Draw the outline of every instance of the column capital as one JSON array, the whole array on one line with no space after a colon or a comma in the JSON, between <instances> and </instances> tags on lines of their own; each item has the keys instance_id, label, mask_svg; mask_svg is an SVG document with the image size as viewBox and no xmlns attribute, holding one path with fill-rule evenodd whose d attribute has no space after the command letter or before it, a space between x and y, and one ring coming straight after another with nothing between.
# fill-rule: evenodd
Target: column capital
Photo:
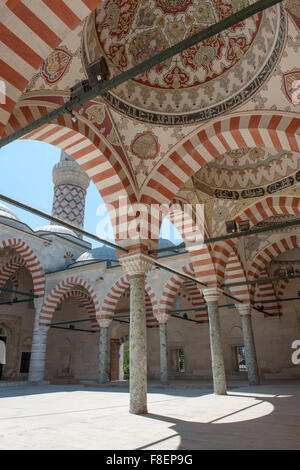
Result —
<instances>
[{"instance_id":1,"label":"column capital","mask_svg":"<svg viewBox=\"0 0 300 470\"><path fill-rule=\"evenodd\" d=\"M246 315L251 315L251 305L249 304L237 304L236 307L238 309L239 313L241 316Z\"/></svg>"},{"instance_id":2,"label":"column capital","mask_svg":"<svg viewBox=\"0 0 300 470\"><path fill-rule=\"evenodd\" d=\"M219 297L221 293L221 291L219 287L210 287L202 289L202 290L204 298L207 303L212 302L218 302Z\"/></svg>"},{"instance_id":3,"label":"column capital","mask_svg":"<svg viewBox=\"0 0 300 470\"><path fill-rule=\"evenodd\" d=\"M169 315L166 313L159 313L155 315L156 318L160 325L161 324L166 324L169 318Z\"/></svg>"},{"instance_id":4,"label":"column capital","mask_svg":"<svg viewBox=\"0 0 300 470\"><path fill-rule=\"evenodd\" d=\"M151 270L154 262L154 259L148 255L140 252L130 254L119 257L119 261L122 267L130 276L141 275L145 274Z\"/></svg>"},{"instance_id":5,"label":"column capital","mask_svg":"<svg viewBox=\"0 0 300 470\"><path fill-rule=\"evenodd\" d=\"M99 318L98 323L101 329L102 328L108 328L110 325L112 320L110 319L100 319Z\"/></svg>"}]
</instances>

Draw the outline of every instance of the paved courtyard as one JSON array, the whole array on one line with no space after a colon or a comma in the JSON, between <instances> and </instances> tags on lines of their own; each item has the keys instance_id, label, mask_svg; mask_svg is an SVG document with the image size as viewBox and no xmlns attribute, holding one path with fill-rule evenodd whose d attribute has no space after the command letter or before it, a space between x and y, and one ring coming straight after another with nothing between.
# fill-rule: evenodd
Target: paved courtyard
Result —
<instances>
[{"instance_id":1,"label":"paved courtyard","mask_svg":"<svg viewBox=\"0 0 300 470\"><path fill-rule=\"evenodd\" d=\"M174 450L178 449L300 449L300 381L278 382L253 387L236 385L230 389L227 396L215 396L208 387L196 385L176 388L172 387L167 389L151 386L148 395L148 415L140 416L128 414L129 397L127 387L110 387L59 385L0 387L0 449L72 449L130 449Z\"/></svg>"}]
</instances>

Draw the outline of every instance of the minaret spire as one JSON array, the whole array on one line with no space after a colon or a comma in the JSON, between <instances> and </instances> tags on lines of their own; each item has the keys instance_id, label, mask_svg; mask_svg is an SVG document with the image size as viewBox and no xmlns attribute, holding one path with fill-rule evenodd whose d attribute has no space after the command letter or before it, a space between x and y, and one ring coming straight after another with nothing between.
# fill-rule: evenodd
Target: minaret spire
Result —
<instances>
[{"instance_id":1,"label":"minaret spire","mask_svg":"<svg viewBox=\"0 0 300 470\"><path fill-rule=\"evenodd\" d=\"M89 185L90 180L86 173L81 168L69 155L62 151L60 161L54 166L53 171L54 194L52 215L72 224L82 229L84 225L85 204L86 192Z\"/></svg>"}]
</instances>

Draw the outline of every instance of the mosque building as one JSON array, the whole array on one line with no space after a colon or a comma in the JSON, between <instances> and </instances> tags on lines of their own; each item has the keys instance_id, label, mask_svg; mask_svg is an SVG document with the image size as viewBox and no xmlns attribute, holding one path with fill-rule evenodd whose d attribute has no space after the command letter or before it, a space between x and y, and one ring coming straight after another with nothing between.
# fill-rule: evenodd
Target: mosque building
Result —
<instances>
[{"instance_id":1,"label":"mosque building","mask_svg":"<svg viewBox=\"0 0 300 470\"><path fill-rule=\"evenodd\" d=\"M226 395L229 381L243 380L254 386L265 380L300 379L300 366L291 361L293 341L300 340L300 200L300 60L300 1L284 0L273 5L184 50L98 96L28 132L20 138L41 141L62 149L60 160L53 169L54 191L52 217L62 220L33 230L2 203L0 209L0 339L6 346L6 362L0 366L0 381L61 384L103 384L130 379L130 413L147 414L147 382L211 381L215 395ZM66 104L72 87L89 78L91 66L104 58L110 80L187 38L255 3L251 0L74 0L49 1L5 0L0 8L4 20L1 28L0 77L6 84L6 102L0 106L0 137L6 139L29 124ZM115 237L113 246L92 247L83 234L87 187L94 183L107 206ZM158 236L165 216L176 227L183 241L179 245ZM131 353L128 373L128 344Z\"/></svg>"}]
</instances>

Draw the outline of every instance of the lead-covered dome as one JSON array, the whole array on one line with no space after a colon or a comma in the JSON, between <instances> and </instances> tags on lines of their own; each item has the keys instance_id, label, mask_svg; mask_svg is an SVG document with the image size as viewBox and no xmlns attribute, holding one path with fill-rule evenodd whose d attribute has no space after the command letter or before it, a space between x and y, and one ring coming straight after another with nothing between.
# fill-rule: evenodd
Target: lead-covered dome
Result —
<instances>
[{"instance_id":1,"label":"lead-covered dome","mask_svg":"<svg viewBox=\"0 0 300 470\"><path fill-rule=\"evenodd\" d=\"M78 239L78 235L73 231L72 230L62 226L58 225L47 225L49 226L45 226L34 229L34 232L47 232L60 234L64 235L68 235L73 237L77 237Z\"/></svg>"},{"instance_id":2,"label":"lead-covered dome","mask_svg":"<svg viewBox=\"0 0 300 470\"><path fill-rule=\"evenodd\" d=\"M286 20L283 6L277 5L257 14L214 36L186 50L116 88L105 95L105 99L117 110L135 119L163 125L187 124L215 117L236 107L252 97L266 81L276 65L282 50L286 33ZM85 66L104 56L109 67L110 78L127 70L143 61L188 37L218 22L256 0L171 0L107 0L91 14L85 25L83 44L83 57Z\"/></svg>"},{"instance_id":3,"label":"lead-covered dome","mask_svg":"<svg viewBox=\"0 0 300 470\"><path fill-rule=\"evenodd\" d=\"M0 204L0 217L4 217L12 219L18 221L20 221L16 214L10 209L4 205L2 204Z\"/></svg>"}]
</instances>

